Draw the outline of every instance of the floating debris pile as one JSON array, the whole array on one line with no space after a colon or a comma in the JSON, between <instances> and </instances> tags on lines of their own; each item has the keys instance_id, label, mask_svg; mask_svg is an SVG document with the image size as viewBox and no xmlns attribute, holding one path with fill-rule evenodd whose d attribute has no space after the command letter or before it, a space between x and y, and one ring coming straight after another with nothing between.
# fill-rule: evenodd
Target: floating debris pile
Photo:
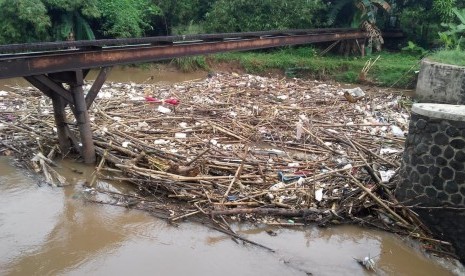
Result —
<instances>
[{"instance_id":1,"label":"floating debris pile","mask_svg":"<svg viewBox=\"0 0 465 276\"><path fill-rule=\"evenodd\" d=\"M101 161L96 171L100 178L132 182L140 192L136 195L111 194L121 202L121 196L126 199L126 206L151 211L157 210L173 221L198 215L206 215L214 220L225 215L237 220L259 221L276 225L300 225L314 221L322 225L330 223L356 223L365 224L426 239L426 230L409 210L398 203L392 195L392 180L399 168L409 117L402 96L390 94L378 89L372 94L357 89L345 89L340 85L297 79L280 79L233 74L215 74L205 80L169 85L114 83L104 85L90 111L96 149ZM58 151L51 102L33 88L19 88L12 92L0 91L0 152L15 155L27 161L30 167L47 175L47 181L63 185L66 180L58 179L53 169L53 157ZM74 124L69 116L70 128ZM93 181L89 185L98 188Z\"/></svg>"}]
</instances>

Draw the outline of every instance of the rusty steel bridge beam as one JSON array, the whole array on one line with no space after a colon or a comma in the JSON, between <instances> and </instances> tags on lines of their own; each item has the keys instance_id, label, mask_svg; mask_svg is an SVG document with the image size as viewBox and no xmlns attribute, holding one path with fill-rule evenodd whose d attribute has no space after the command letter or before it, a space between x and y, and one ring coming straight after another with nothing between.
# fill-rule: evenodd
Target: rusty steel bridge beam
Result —
<instances>
[{"instance_id":1,"label":"rusty steel bridge beam","mask_svg":"<svg viewBox=\"0 0 465 276\"><path fill-rule=\"evenodd\" d=\"M336 41L340 40L363 39L367 37L366 33L359 30L337 33L321 33L286 35L270 37L242 38L227 40L208 42L203 41L193 42L174 42L166 46L139 45L111 47L98 49L79 49L55 52L33 53L25 55L9 55L3 58L0 55L0 79L7 78L28 76L102 67L124 64L128 64L170 59L179 57L199 55L233 51L239 51L268 48L280 46Z\"/></svg>"}]
</instances>

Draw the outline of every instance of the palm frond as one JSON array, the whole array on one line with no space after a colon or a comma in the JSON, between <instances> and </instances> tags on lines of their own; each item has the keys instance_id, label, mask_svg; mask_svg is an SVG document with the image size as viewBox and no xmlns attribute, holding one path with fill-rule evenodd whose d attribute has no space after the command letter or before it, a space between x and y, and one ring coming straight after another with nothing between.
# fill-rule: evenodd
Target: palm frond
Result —
<instances>
[{"instance_id":1,"label":"palm frond","mask_svg":"<svg viewBox=\"0 0 465 276\"><path fill-rule=\"evenodd\" d=\"M71 13L64 13L60 16L60 20L58 24L54 26L53 30L54 36L56 40L66 40L69 35L73 30L74 25L73 22L73 14Z\"/></svg>"},{"instance_id":2,"label":"palm frond","mask_svg":"<svg viewBox=\"0 0 465 276\"><path fill-rule=\"evenodd\" d=\"M77 40L93 40L95 39L95 35L86 19L83 18L79 13L75 13L75 35Z\"/></svg>"},{"instance_id":3,"label":"palm frond","mask_svg":"<svg viewBox=\"0 0 465 276\"><path fill-rule=\"evenodd\" d=\"M458 17L462 24L465 24L465 9L458 10L457 8L453 8L453 10L452 10L454 14Z\"/></svg>"},{"instance_id":4,"label":"palm frond","mask_svg":"<svg viewBox=\"0 0 465 276\"><path fill-rule=\"evenodd\" d=\"M387 1L381 0L371 0L372 3L376 4L381 7L387 12L389 12L391 10L391 6Z\"/></svg>"}]
</instances>

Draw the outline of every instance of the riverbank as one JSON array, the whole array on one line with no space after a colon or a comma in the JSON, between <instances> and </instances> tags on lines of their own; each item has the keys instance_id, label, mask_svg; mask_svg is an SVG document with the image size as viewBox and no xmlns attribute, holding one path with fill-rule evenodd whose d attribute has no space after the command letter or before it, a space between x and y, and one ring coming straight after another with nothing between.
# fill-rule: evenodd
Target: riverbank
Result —
<instances>
[{"instance_id":1,"label":"riverbank","mask_svg":"<svg viewBox=\"0 0 465 276\"><path fill-rule=\"evenodd\" d=\"M325 81L330 80L341 82L359 84L366 84L387 87L392 87L405 89L414 87L416 83L417 72L419 69L419 63L421 58L417 55L412 55L404 53L395 53L385 51L364 57L356 56L345 57L339 55L337 56L328 54L322 55L313 48L303 47L299 48L286 48L278 50L248 52L226 53L209 56L206 63L215 68L216 63L231 63L235 67L243 68L245 73L259 74L263 74L267 72L278 72L289 77L305 77L309 79L316 79ZM205 69L204 63L201 59L197 62Z\"/></svg>"},{"instance_id":2,"label":"riverbank","mask_svg":"<svg viewBox=\"0 0 465 276\"><path fill-rule=\"evenodd\" d=\"M421 56L404 52L394 52L384 51L368 56L350 56L346 57L329 53L322 55L320 50L309 47L289 47L279 49L224 53L205 56L186 57L172 60L166 63L150 63L138 66L149 70L166 67L173 67L183 72L196 72L200 71L211 72L229 72L246 73L264 76L311 79L348 83L356 85L363 85L402 89L413 89L416 84L417 76L420 66Z\"/></svg>"}]
</instances>

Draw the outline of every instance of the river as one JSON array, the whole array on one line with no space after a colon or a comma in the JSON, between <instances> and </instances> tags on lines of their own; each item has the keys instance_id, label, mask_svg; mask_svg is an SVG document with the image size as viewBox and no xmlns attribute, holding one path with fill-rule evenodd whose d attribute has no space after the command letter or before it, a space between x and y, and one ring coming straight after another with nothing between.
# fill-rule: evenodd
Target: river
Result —
<instances>
[{"instance_id":1,"label":"river","mask_svg":"<svg viewBox=\"0 0 465 276\"><path fill-rule=\"evenodd\" d=\"M86 203L82 198L83 187L80 183L91 178L93 168L68 160L60 161L59 173L72 180L72 185L61 188L55 188L41 184L36 176L14 165L14 159L0 156L0 275L226 275L369 275L354 259L370 256L376 260L377 274L384 275L450 275L463 273L463 269L452 265L443 260L427 256L418 249L419 245L403 237L375 230L351 226L328 227L323 229L315 226L288 228L271 228L265 225L239 224L232 225L238 233L249 239L277 250L273 253L254 246L237 244L227 236L198 224L186 222L174 227L144 212L114 206ZM149 70L130 68L118 68L111 73L110 81L131 82L158 81L177 82L205 77L205 72L186 74L156 68ZM22 80L15 79L0 82L0 91L15 85L27 85ZM132 188L121 184L99 182L117 190L122 191ZM83 176L73 173L71 167L84 171ZM272 230L278 235L270 236L267 230Z\"/></svg>"}]
</instances>

